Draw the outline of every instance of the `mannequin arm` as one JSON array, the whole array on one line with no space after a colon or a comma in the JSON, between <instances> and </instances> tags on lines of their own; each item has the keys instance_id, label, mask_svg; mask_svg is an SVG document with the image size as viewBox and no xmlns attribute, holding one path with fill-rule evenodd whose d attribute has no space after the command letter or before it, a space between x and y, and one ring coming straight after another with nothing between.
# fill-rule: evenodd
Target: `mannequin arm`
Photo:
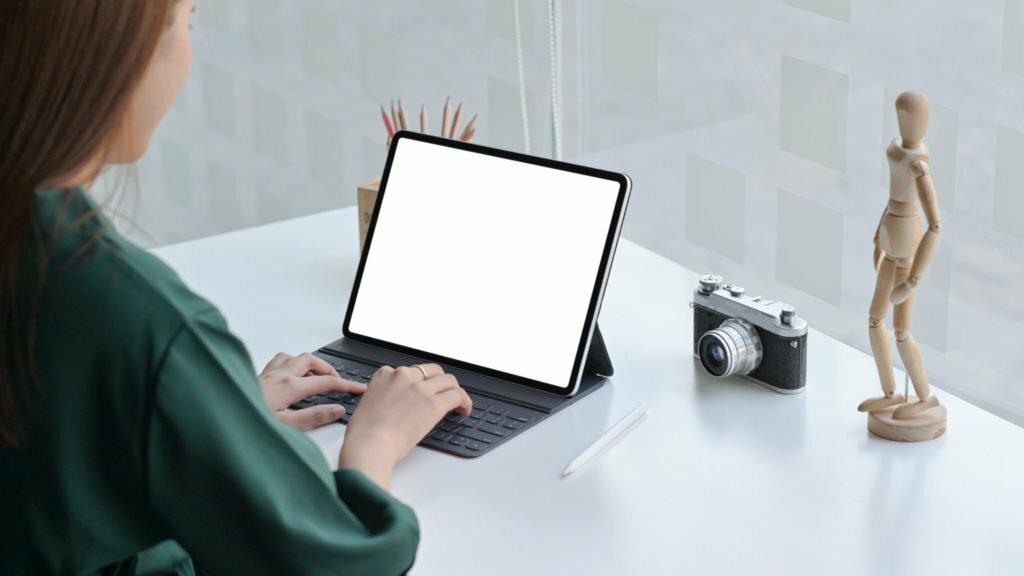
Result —
<instances>
[{"instance_id":1,"label":"mannequin arm","mask_svg":"<svg viewBox=\"0 0 1024 576\"><path fill-rule=\"evenodd\" d=\"M873 259L874 269L878 271L882 260L885 256L885 252L880 247L880 242L879 237L881 225L888 210L886 207L882 212L879 222L873 237L874 251Z\"/></svg>"},{"instance_id":2,"label":"mannequin arm","mask_svg":"<svg viewBox=\"0 0 1024 576\"><path fill-rule=\"evenodd\" d=\"M912 266L907 281L896 287L892 294L891 299L894 304L899 304L906 300L919 281L935 254L941 232L941 218L937 198L927 164L922 161L915 161L912 166L916 176L916 186L919 198L925 213L928 228L917 248Z\"/></svg>"},{"instance_id":3,"label":"mannequin arm","mask_svg":"<svg viewBox=\"0 0 1024 576\"><path fill-rule=\"evenodd\" d=\"M935 254L941 232L941 217L937 199L932 180L926 163L922 161L914 162L913 169L918 176L916 180L916 185L919 198L925 213L928 228L917 249L908 281L916 285Z\"/></svg>"}]
</instances>

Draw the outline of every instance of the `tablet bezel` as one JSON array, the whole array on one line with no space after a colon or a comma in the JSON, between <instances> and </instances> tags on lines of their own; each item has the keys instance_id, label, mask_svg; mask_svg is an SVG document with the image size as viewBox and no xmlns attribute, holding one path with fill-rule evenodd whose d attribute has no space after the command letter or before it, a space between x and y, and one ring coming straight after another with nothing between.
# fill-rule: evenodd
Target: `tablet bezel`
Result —
<instances>
[{"instance_id":1,"label":"tablet bezel","mask_svg":"<svg viewBox=\"0 0 1024 576\"><path fill-rule=\"evenodd\" d=\"M504 380L560 396L571 396L578 390L615 252L631 190L631 180L623 174L567 163L420 133L400 131L393 138L378 191L375 207L367 232L347 308L343 329L344 336L354 341L366 343ZM388 179L398 145L403 139L408 139L550 168L615 182L619 187L597 275L595 279L569 382L564 386L554 385L433 353L404 346L399 344L352 332L349 325L357 299L367 256L371 247L378 217L386 192Z\"/></svg>"}]
</instances>

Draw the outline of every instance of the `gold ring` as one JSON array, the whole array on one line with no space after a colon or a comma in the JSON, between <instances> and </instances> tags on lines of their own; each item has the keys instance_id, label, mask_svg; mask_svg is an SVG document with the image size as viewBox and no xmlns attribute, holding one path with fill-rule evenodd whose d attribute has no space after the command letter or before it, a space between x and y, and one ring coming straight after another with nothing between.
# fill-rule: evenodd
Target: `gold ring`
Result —
<instances>
[{"instance_id":1,"label":"gold ring","mask_svg":"<svg viewBox=\"0 0 1024 576\"><path fill-rule=\"evenodd\" d=\"M430 377L429 373L428 372L422 365L416 364L412 366L414 367L420 370L420 371L423 375L425 380L429 379Z\"/></svg>"}]
</instances>

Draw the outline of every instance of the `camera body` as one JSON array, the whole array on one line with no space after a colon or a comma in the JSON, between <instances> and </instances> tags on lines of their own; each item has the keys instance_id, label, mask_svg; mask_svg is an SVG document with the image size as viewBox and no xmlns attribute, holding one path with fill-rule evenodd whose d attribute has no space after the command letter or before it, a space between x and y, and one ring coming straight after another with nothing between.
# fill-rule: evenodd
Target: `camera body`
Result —
<instances>
[{"instance_id":1,"label":"camera body","mask_svg":"<svg viewBox=\"0 0 1024 576\"><path fill-rule=\"evenodd\" d=\"M694 293L693 300L694 353L708 373L716 377L723 378L734 374L746 377L774 391L787 394L795 394L803 391L806 383L807 344L807 322L796 315L796 308L787 304L766 298L748 296L742 287L724 283L720 276L704 275Z\"/></svg>"}]
</instances>

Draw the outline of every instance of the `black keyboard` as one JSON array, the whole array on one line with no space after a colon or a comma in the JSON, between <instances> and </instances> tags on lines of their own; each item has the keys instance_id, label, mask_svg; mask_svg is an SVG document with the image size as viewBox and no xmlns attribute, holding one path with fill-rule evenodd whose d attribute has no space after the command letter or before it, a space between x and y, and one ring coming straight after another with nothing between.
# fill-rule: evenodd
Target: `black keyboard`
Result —
<instances>
[{"instance_id":1,"label":"black keyboard","mask_svg":"<svg viewBox=\"0 0 1024 576\"><path fill-rule=\"evenodd\" d=\"M465 457L476 457L490 450L540 420L545 414L539 411L482 395L467 389L473 403L472 413L465 417L451 412L421 441L420 445ZM318 353L317 355L330 363L343 378L354 381L368 383L378 367L364 362ZM323 404L342 404L347 411L340 421L347 423L359 404L361 396L338 392L331 392L308 397L293 404L291 408L300 409Z\"/></svg>"}]
</instances>

